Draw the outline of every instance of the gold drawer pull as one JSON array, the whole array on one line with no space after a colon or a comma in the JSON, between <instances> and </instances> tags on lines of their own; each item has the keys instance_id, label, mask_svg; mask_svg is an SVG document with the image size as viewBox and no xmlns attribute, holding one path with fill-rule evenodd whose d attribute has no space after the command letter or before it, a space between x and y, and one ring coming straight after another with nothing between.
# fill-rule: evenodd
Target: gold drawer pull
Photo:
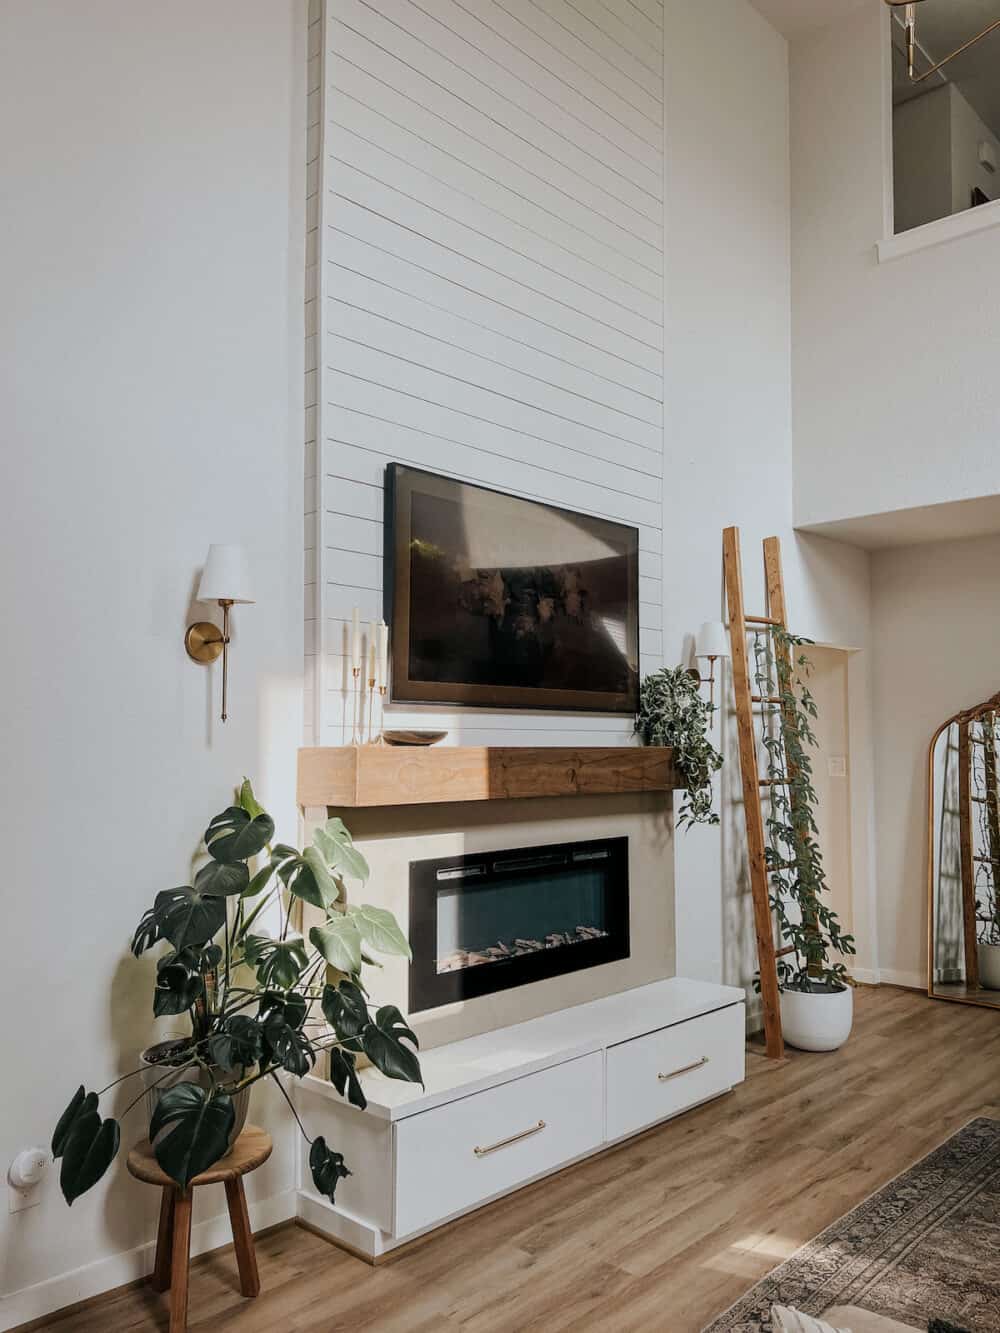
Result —
<instances>
[{"instance_id":1,"label":"gold drawer pull","mask_svg":"<svg viewBox=\"0 0 1000 1333\"><path fill-rule=\"evenodd\" d=\"M473 1150L476 1156L481 1157L488 1155L498 1150L511 1145L535 1134L546 1128L545 1120L539 1120L536 1125L486 1147L475 1146Z\"/></svg>"},{"instance_id":2,"label":"gold drawer pull","mask_svg":"<svg viewBox=\"0 0 1000 1333\"><path fill-rule=\"evenodd\" d=\"M657 1077L659 1081L664 1082L669 1081L680 1076L693 1071L709 1063L709 1057L705 1056L693 1063L669 1073L659 1073Z\"/></svg>"}]
</instances>

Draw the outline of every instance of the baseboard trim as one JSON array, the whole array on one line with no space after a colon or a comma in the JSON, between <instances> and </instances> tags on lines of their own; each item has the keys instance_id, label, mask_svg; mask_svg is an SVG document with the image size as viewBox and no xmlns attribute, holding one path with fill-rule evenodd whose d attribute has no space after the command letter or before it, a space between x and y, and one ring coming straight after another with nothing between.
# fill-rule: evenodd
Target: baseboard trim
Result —
<instances>
[{"instance_id":1,"label":"baseboard trim","mask_svg":"<svg viewBox=\"0 0 1000 1333\"><path fill-rule=\"evenodd\" d=\"M857 983L861 985L872 986L880 984L883 978L881 972L877 969L855 967L850 969L850 976Z\"/></svg>"},{"instance_id":2,"label":"baseboard trim","mask_svg":"<svg viewBox=\"0 0 1000 1333\"><path fill-rule=\"evenodd\" d=\"M57 1313L64 1313L90 1301L94 1298L143 1281L152 1269L155 1240L133 1249L102 1259L34 1285L7 1294L0 1302L0 1333L27 1333L41 1321ZM290 1189L269 1198L248 1204L252 1229L257 1234L294 1220L296 1213L296 1190ZM200 1256L231 1244L232 1238L228 1214L224 1212L191 1227L191 1257Z\"/></svg>"},{"instance_id":3,"label":"baseboard trim","mask_svg":"<svg viewBox=\"0 0 1000 1333\"><path fill-rule=\"evenodd\" d=\"M927 993L927 982L926 977L923 973L906 971L898 971L883 968L879 970L879 980L880 984L895 986Z\"/></svg>"}]
</instances>

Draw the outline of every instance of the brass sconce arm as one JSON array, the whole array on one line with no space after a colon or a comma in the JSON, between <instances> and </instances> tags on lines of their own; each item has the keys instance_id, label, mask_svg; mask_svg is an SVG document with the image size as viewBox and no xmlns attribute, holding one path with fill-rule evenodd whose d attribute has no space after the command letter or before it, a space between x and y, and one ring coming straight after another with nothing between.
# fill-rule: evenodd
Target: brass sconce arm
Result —
<instances>
[{"instance_id":1,"label":"brass sconce arm","mask_svg":"<svg viewBox=\"0 0 1000 1333\"><path fill-rule=\"evenodd\" d=\"M219 604L223 610L223 626L221 632L213 622L195 622L187 628L184 643L189 657L200 664L208 665L216 661L221 654L223 661L222 702L221 721L226 722L228 714L228 648L231 641L229 617L232 600L220 600Z\"/></svg>"},{"instance_id":2,"label":"brass sconce arm","mask_svg":"<svg viewBox=\"0 0 1000 1333\"><path fill-rule=\"evenodd\" d=\"M884 0L891 9L903 8L908 77L915 84L923 81L939 71L945 65L995 30L1000 29L1000 18L994 21L919 75L915 75L916 35L916 4L922 0Z\"/></svg>"}]
</instances>

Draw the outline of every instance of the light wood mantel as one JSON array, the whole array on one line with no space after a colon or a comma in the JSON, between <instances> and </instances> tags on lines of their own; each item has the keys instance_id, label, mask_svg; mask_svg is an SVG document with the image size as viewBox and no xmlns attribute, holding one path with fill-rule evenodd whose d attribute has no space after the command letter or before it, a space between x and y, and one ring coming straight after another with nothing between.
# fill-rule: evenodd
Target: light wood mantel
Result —
<instances>
[{"instance_id":1,"label":"light wood mantel","mask_svg":"<svg viewBox=\"0 0 1000 1333\"><path fill-rule=\"evenodd\" d=\"M680 785L669 747L427 747L345 746L301 748L298 757L297 799L301 807L367 807L539 797L667 791Z\"/></svg>"}]
</instances>

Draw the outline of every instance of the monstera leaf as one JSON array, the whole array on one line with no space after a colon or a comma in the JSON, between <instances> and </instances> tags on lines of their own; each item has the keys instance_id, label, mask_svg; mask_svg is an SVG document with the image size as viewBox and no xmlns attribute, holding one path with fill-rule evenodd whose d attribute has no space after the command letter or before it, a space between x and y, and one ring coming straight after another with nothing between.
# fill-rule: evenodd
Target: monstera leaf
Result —
<instances>
[{"instance_id":1,"label":"monstera leaf","mask_svg":"<svg viewBox=\"0 0 1000 1333\"><path fill-rule=\"evenodd\" d=\"M369 1021L367 1004L360 988L352 982L344 980L338 986L326 985L323 992L321 1003L323 1013L341 1041L350 1041L360 1037Z\"/></svg>"},{"instance_id":2,"label":"monstera leaf","mask_svg":"<svg viewBox=\"0 0 1000 1333\"><path fill-rule=\"evenodd\" d=\"M158 960L153 1009L156 1016L173 1015L186 1012L205 991L204 976L217 968L222 956L222 950L216 945L210 945L201 949L189 948L169 953Z\"/></svg>"},{"instance_id":3,"label":"monstera leaf","mask_svg":"<svg viewBox=\"0 0 1000 1333\"><path fill-rule=\"evenodd\" d=\"M341 972L352 974L359 972L362 964L362 938L357 925L352 917L336 913L322 925L312 927L309 933L309 939L326 961Z\"/></svg>"},{"instance_id":4,"label":"monstera leaf","mask_svg":"<svg viewBox=\"0 0 1000 1333\"><path fill-rule=\"evenodd\" d=\"M245 861L263 850L274 836L274 822L266 812L262 811L254 816L241 806L231 806L216 816L210 823L204 835L206 847L212 857L221 862Z\"/></svg>"},{"instance_id":5,"label":"monstera leaf","mask_svg":"<svg viewBox=\"0 0 1000 1333\"><path fill-rule=\"evenodd\" d=\"M96 1183L105 1173L117 1153L120 1141L120 1130L117 1122L109 1118L102 1121L97 1111L98 1096L94 1093L85 1093L81 1086L60 1118L53 1136L52 1146L54 1157L61 1157L60 1186L67 1203L71 1205L73 1201Z\"/></svg>"},{"instance_id":6,"label":"monstera leaf","mask_svg":"<svg viewBox=\"0 0 1000 1333\"><path fill-rule=\"evenodd\" d=\"M338 1181L352 1173L345 1167L343 1155L328 1148L324 1138L320 1136L313 1141L310 1152L309 1161L312 1177L318 1191L329 1199L331 1203L335 1201L335 1192Z\"/></svg>"},{"instance_id":7,"label":"monstera leaf","mask_svg":"<svg viewBox=\"0 0 1000 1333\"><path fill-rule=\"evenodd\" d=\"M374 1021L367 1024L361 1036L364 1052L375 1066L388 1077L423 1084L419 1062L414 1052L402 1044L404 1040L409 1041L416 1049L419 1045L416 1036L408 1026L396 1006L388 1005L378 1009Z\"/></svg>"},{"instance_id":8,"label":"monstera leaf","mask_svg":"<svg viewBox=\"0 0 1000 1333\"><path fill-rule=\"evenodd\" d=\"M60 1117L52 1137L51 1148L54 1158L57 1159L62 1156L66 1141L76 1121L81 1117L96 1111L98 1103L97 1093L85 1093L84 1085L81 1085Z\"/></svg>"},{"instance_id":9,"label":"monstera leaf","mask_svg":"<svg viewBox=\"0 0 1000 1333\"><path fill-rule=\"evenodd\" d=\"M262 1037L260 1027L256 1019L247 1015L235 1014L224 1020L208 1039L208 1054L212 1062L224 1070L236 1069L256 1064L262 1056Z\"/></svg>"},{"instance_id":10,"label":"monstera leaf","mask_svg":"<svg viewBox=\"0 0 1000 1333\"><path fill-rule=\"evenodd\" d=\"M327 865L336 874L359 880L363 882L367 880L370 872L368 864L363 855L354 847L352 837L341 819L335 817L330 819L322 826L316 829L313 835L313 843Z\"/></svg>"},{"instance_id":11,"label":"monstera leaf","mask_svg":"<svg viewBox=\"0 0 1000 1333\"><path fill-rule=\"evenodd\" d=\"M158 892L153 906L140 921L133 940L132 951L137 956L160 939L166 938L178 952L188 948L200 948L209 942L224 924L226 915L225 899L202 893L189 885Z\"/></svg>"},{"instance_id":12,"label":"monstera leaf","mask_svg":"<svg viewBox=\"0 0 1000 1333\"><path fill-rule=\"evenodd\" d=\"M194 881L196 889L201 893L220 897L240 895L246 891L249 885L250 877L246 864L240 861L234 862L226 862L211 860L198 870Z\"/></svg>"},{"instance_id":13,"label":"monstera leaf","mask_svg":"<svg viewBox=\"0 0 1000 1333\"><path fill-rule=\"evenodd\" d=\"M323 858L315 847L308 848L300 855L295 849L282 846L276 848L271 860L282 881L290 893L311 905L322 910L330 908L342 894L340 886L330 873Z\"/></svg>"},{"instance_id":14,"label":"monstera leaf","mask_svg":"<svg viewBox=\"0 0 1000 1333\"><path fill-rule=\"evenodd\" d=\"M250 780L244 776L238 798L240 807L250 816L251 820L266 813L255 797Z\"/></svg>"},{"instance_id":15,"label":"monstera leaf","mask_svg":"<svg viewBox=\"0 0 1000 1333\"><path fill-rule=\"evenodd\" d=\"M265 992L261 999L259 1017L262 1042L262 1057L264 1064L277 1063L288 1072L300 1077L309 1072L315 1062L315 1054L310 1043L301 1030L307 1014L307 1002L303 996L294 992L285 993Z\"/></svg>"},{"instance_id":16,"label":"monstera leaf","mask_svg":"<svg viewBox=\"0 0 1000 1333\"><path fill-rule=\"evenodd\" d=\"M303 940L298 936L279 941L256 935L248 935L244 943L246 962L255 969L258 982L266 988L288 990L294 986L307 966L308 958Z\"/></svg>"},{"instance_id":17,"label":"monstera leaf","mask_svg":"<svg viewBox=\"0 0 1000 1333\"><path fill-rule=\"evenodd\" d=\"M386 909L365 904L348 907L347 913L354 921L361 935L363 942L379 953L412 958L411 950L407 940L391 912Z\"/></svg>"},{"instance_id":18,"label":"monstera leaf","mask_svg":"<svg viewBox=\"0 0 1000 1333\"><path fill-rule=\"evenodd\" d=\"M195 1083L184 1082L162 1091L150 1123L150 1139L154 1141L154 1154L162 1170L184 1189L191 1179L215 1163L226 1152L235 1117L232 1099L228 1093L215 1088L210 1092ZM156 1138L164 1128L170 1130L157 1143Z\"/></svg>"},{"instance_id":19,"label":"monstera leaf","mask_svg":"<svg viewBox=\"0 0 1000 1333\"><path fill-rule=\"evenodd\" d=\"M367 1102L355 1069L356 1058L353 1053L334 1047L329 1052L329 1074L331 1082L342 1097L346 1093L349 1103L364 1110Z\"/></svg>"}]
</instances>

